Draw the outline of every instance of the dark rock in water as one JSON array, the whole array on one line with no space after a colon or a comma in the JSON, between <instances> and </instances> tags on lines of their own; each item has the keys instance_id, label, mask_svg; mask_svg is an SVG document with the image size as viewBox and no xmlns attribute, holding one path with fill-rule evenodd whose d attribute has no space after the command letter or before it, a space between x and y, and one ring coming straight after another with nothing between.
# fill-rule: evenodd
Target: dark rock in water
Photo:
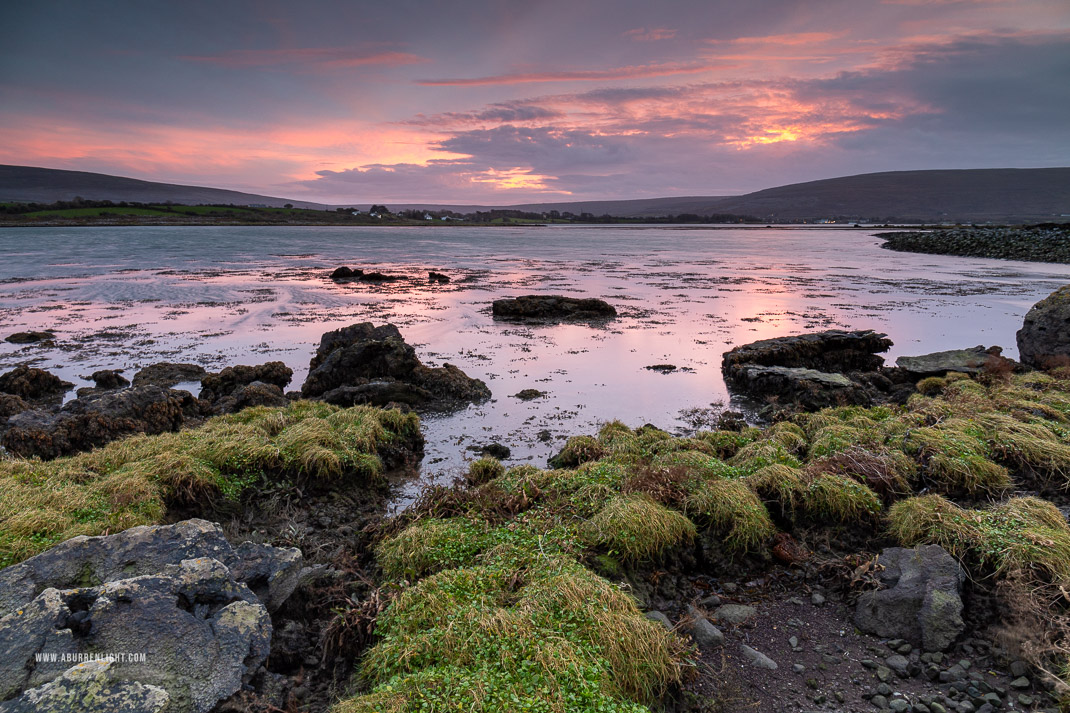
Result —
<instances>
[{"instance_id":1,"label":"dark rock in water","mask_svg":"<svg viewBox=\"0 0 1070 713\"><path fill-rule=\"evenodd\" d=\"M460 369L453 365L447 363L440 367L434 368L425 366L421 364L414 369L409 379L414 384L430 391L437 399L447 402L457 403L478 402L490 398L491 392L483 381L469 377Z\"/></svg>"},{"instance_id":2,"label":"dark rock in water","mask_svg":"<svg viewBox=\"0 0 1070 713\"><path fill-rule=\"evenodd\" d=\"M42 400L59 397L73 387L72 383L64 381L52 374L44 370L25 366L20 366L0 376L0 392L15 395L27 400Z\"/></svg>"},{"instance_id":3,"label":"dark rock in water","mask_svg":"<svg viewBox=\"0 0 1070 713\"><path fill-rule=\"evenodd\" d=\"M130 386L130 381L121 375L121 370L100 370L93 373L90 378L95 384L96 388L106 390L111 390L123 388Z\"/></svg>"},{"instance_id":4,"label":"dark rock in water","mask_svg":"<svg viewBox=\"0 0 1070 713\"><path fill-rule=\"evenodd\" d=\"M794 409L814 410L837 405L864 405L888 398L887 393L894 390L894 383L881 373L883 358L876 353L885 351L893 344L886 336L869 330L855 331L830 330L822 332L764 340L736 347L723 355L722 368L728 386L756 398L776 397L776 412L789 412Z\"/></svg>"},{"instance_id":5,"label":"dark rock in water","mask_svg":"<svg viewBox=\"0 0 1070 713\"><path fill-rule=\"evenodd\" d=\"M201 380L200 398L212 403L217 413L229 413L244 407L239 407L236 392L243 390L242 402L260 402L253 405L283 405L287 403L282 391L292 380L293 371L281 361L273 361L261 365L251 366L240 365L226 368L217 374L207 374ZM245 388L258 382L262 385L252 390ZM273 390L264 387L273 386Z\"/></svg>"},{"instance_id":6,"label":"dark rock in water","mask_svg":"<svg viewBox=\"0 0 1070 713\"><path fill-rule=\"evenodd\" d=\"M290 402L280 387L275 384L259 381L240 386L230 394L213 402L212 406L214 413L235 413L247 408L256 406L279 407L287 406Z\"/></svg>"},{"instance_id":7,"label":"dark rock in water","mask_svg":"<svg viewBox=\"0 0 1070 713\"><path fill-rule=\"evenodd\" d=\"M208 374L204 368L196 364L160 362L144 368L135 373L133 380L133 387L152 385L168 388L180 383L198 381Z\"/></svg>"},{"instance_id":8,"label":"dark rock in water","mask_svg":"<svg viewBox=\"0 0 1070 713\"><path fill-rule=\"evenodd\" d=\"M935 254L969 256L1042 262L1070 263L1070 225L1047 223L1029 226L951 228L927 231L880 233L875 236L887 240L882 247L893 250Z\"/></svg>"},{"instance_id":9,"label":"dark rock in water","mask_svg":"<svg viewBox=\"0 0 1070 713\"><path fill-rule=\"evenodd\" d=\"M942 351L918 356L901 356L896 361L897 367L914 378L918 379L930 376L939 376L951 372L975 374L987 370L1015 369L1016 363L1001 356L1002 348L997 346L986 348L982 345L967 349Z\"/></svg>"},{"instance_id":10,"label":"dark rock in water","mask_svg":"<svg viewBox=\"0 0 1070 713\"><path fill-rule=\"evenodd\" d=\"M450 277L444 274L437 272L433 271L429 271L428 276L429 282L435 282L444 284L451 282Z\"/></svg>"},{"instance_id":11,"label":"dark rock in water","mask_svg":"<svg viewBox=\"0 0 1070 713\"><path fill-rule=\"evenodd\" d=\"M1025 316L1022 328L1016 334L1021 362L1027 366L1043 369L1070 365L1070 284L1060 288L1033 306Z\"/></svg>"},{"instance_id":12,"label":"dark rock in water","mask_svg":"<svg viewBox=\"0 0 1070 713\"><path fill-rule=\"evenodd\" d=\"M528 295L519 297L495 300L492 305L492 313L495 318L511 320L535 320L554 321L611 319L617 316L616 309L601 299L589 298L575 298L556 295Z\"/></svg>"},{"instance_id":13,"label":"dark rock in water","mask_svg":"<svg viewBox=\"0 0 1070 713\"><path fill-rule=\"evenodd\" d=\"M217 525L201 520L189 520L169 526L133 528L112 537L75 537L42 554L0 572L0 616L8 615L0 632L0 649L8 654L0 660L0 698L9 699L71 674L71 662L38 660L38 653L61 652L76 656L102 652L137 652L145 655L145 661L122 660L122 683L161 688L168 700L167 710L205 713L249 682L268 656L271 634L270 610L279 608L298 584L302 561L300 551L247 543L232 548ZM102 710L122 710L121 699L101 698L113 691L97 689L89 700Z\"/></svg>"},{"instance_id":14,"label":"dark rock in water","mask_svg":"<svg viewBox=\"0 0 1070 713\"><path fill-rule=\"evenodd\" d=\"M355 270L345 266L340 266L333 271L330 276L330 279L337 281L357 279L364 275L363 270L359 269Z\"/></svg>"},{"instance_id":15,"label":"dark rock in water","mask_svg":"<svg viewBox=\"0 0 1070 713\"><path fill-rule=\"evenodd\" d=\"M413 348L405 343L396 327L390 323L375 328L371 323L365 322L323 334L320 344L310 364L310 373L302 387L302 393L305 398L319 396L334 388L345 385L357 385L362 380L390 377L395 379L408 377L419 363Z\"/></svg>"},{"instance_id":16,"label":"dark rock in water","mask_svg":"<svg viewBox=\"0 0 1070 713\"><path fill-rule=\"evenodd\" d=\"M522 390L513 396L521 400L526 401L540 398L547 395L547 392L537 390L532 388Z\"/></svg>"},{"instance_id":17,"label":"dark rock in water","mask_svg":"<svg viewBox=\"0 0 1070 713\"><path fill-rule=\"evenodd\" d=\"M738 364L748 364L802 368L825 372L838 373L853 371L874 371L883 365L884 359L876 354L887 351L893 344L886 335L869 330L850 331L830 330L822 332L762 340L734 348L723 356L723 368L727 369Z\"/></svg>"},{"instance_id":18,"label":"dark rock in water","mask_svg":"<svg viewBox=\"0 0 1070 713\"><path fill-rule=\"evenodd\" d=\"M51 332L47 331L29 331L25 332L20 332L12 334L5 338L5 341L15 344L25 344L36 343L54 339L55 335Z\"/></svg>"},{"instance_id":19,"label":"dark rock in water","mask_svg":"<svg viewBox=\"0 0 1070 713\"><path fill-rule=\"evenodd\" d=\"M722 413L718 416L716 424L716 430L740 432L749 427L742 412L729 410Z\"/></svg>"},{"instance_id":20,"label":"dark rock in water","mask_svg":"<svg viewBox=\"0 0 1070 713\"><path fill-rule=\"evenodd\" d=\"M885 566L879 577L886 589L862 594L859 598L855 614L855 624L862 631L883 637L902 639L929 652L946 651L965 628L961 615L963 607L960 593L966 575L958 562L942 548L936 545L922 545L913 549L889 548L881 553L879 562Z\"/></svg>"},{"instance_id":21,"label":"dark rock in water","mask_svg":"<svg viewBox=\"0 0 1070 713\"><path fill-rule=\"evenodd\" d=\"M830 406L869 403L869 397L864 388L844 375L817 371L811 369L775 366L762 366L746 364L736 366L732 373L732 386L752 395L774 395L807 410L817 410Z\"/></svg>"},{"instance_id":22,"label":"dark rock in water","mask_svg":"<svg viewBox=\"0 0 1070 713\"><path fill-rule=\"evenodd\" d=\"M207 404L188 393L155 386L136 386L125 390L104 392L74 399L55 412L39 410L24 411L10 418L0 440L0 444L16 455L48 459L90 449L135 433L157 434L177 430L210 414Z\"/></svg>"},{"instance_id":23,"label":"dark rock in water","mask_svg":"<svg viewBox=\"0 0 1070 713\"><path fill-rule=\"evenodd\" d=\"M320 397L338 404L368 403L379 405L392 402L405 403L417 408L440 409L489 398L491 392L482 381L470 378L456 367L448 364L438 368L427 367L420 363L413 348L405 342L394 325L387 324L376 327L369 323L362 323L324 334L316 353L310 363L310 373L302 387L302 395L306 398Z\"/></svg>"},{"instance_id":24,"label":"dark rock in water","mask_svg":"<svg viewBox=\"0 0 1070 713\"><path fill-rule=\"evenodd\" d=\"M33 406L20 397L12 394L6 394L0 393L0 423L14 415L33 408Z\"/></svg>"},{"instance_id":25,"label":"dark rock in water","mask_svg":"<svg viewBox=\"0 0 1070 713\"><path fill-rule=\"evenodd\" d=\"M496 442L492 442L484 445L477 445L469 446L466 450L477 452L484 456L488 456L500 460L505 460L511 456L511 449L500 443Z\"/></svg>"},{"instance_id":26,"label":"dark rock in water","mask_svg":"<svg viewBox=\"0 0 1070 713\"><path fill-rule=\"evenodd\" d=\"M644 369L658 372L664 374L672 373L677 370L677 366L670 364L660 364L654 365L645 366Z\"/></svg>"},{"instance_id":27,"label":"dark rock in water","mask_svg":"<svg viewBox=\"0 0 1070 713\"><path fill-rule=\"evenodd\" d=\"M335 405L346 407L358 405L368 405L382 407L392 404L403 404L414 407L424 404L434 399L434 395L429 391L413 384L399 381L374 380L360 385L337 387L321 395L322 400Z\"/></svg>"},{"instance_id":28,"label":"dark rock in water","mask_svg":"<svg viewBox=\"0 0 1070 713\"><path fill-rule=\"evenodd\" d=\"M358 276L358 280L365 282L392 282L404 279L399 276L385 274L380 272L372 272L370 273L364 273Z\"/></svg>"}]
</instances>

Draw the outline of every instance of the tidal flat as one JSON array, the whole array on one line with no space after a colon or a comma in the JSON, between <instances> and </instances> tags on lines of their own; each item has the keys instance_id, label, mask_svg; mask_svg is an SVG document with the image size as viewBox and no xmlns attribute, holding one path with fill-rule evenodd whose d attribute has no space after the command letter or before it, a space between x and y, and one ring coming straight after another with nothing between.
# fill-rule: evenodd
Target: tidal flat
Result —
<instances>
[{"instance_id":1,"label":"tidal flat","mask_svg":"<svg viewBox=\"0 0 1070 713\"><path fill-rule=\"evenodd\" d=\"M553 226L500 229L456 228L210 227L185 226L0 229L0 336L31 330L53 330L55 346L0 344L0 370L28 362L83 387L97 369L124 369L128 378L139 368L160 361L199 363L209 369L279 360L294 370L294 385L302 383L321 333L357 322L394 323L427 365L453 364L492 388L491 401L422 420L427 443L420 477L400 497L406 502L423 483L448 482L478 455L465 449L498 441L513 450L510 462L540 465L572 435L597 431L599 423L619 418L634 427L649 423L681 435L709 425L711 416L732 402L720 372L721 355L732 346L765 338L832 328L873 329L888 334L895 344L885 358L970 346L999 344L1014 358L1014 334L1029 306L1070 279L1070 266L882 251L877 229L659 226ZM493 319L489 308L494 299L533 293L552 293L602 298L617 308L619 318L603 324L522 325ZM399 276L401 280L376 284L332 282L330 272L342 265ZM547 394L527 401L514 396L527 388ZM427 281L431 270L450 276L449 284Z\"/></svg>"}]
</instances>

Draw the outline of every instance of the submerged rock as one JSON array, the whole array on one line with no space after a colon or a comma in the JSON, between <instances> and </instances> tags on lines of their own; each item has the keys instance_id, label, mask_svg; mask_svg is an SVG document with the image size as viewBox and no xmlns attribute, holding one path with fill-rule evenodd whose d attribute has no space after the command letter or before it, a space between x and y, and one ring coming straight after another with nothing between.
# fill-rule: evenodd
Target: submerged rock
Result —
<instances>
[{"instance_id":1,"label":"submerged rock","mask_svg":"<svg viewBox=\"0 0 1070 713\"><path fill-rule=\"evenodd\" d=\"M6 337L5 341L14 344L26 344L37 343L54 339L55 335L49 331L28 331L26 332L20 332L12 334Z\"/></svg>"},{"instance_id":2,"label":"submerged rock","mask_svg":"<svg viewBox=\"0 0 1070 713\"><path fill-rule=\"evenodd\" d=\"M1016 336L1021 362L1028 366L1044 369L1070 365L1070 285L1062 287L1034 305L1025 316L1022 328L1018 331Z\"/></svg>"},{"instance_id":3,"label":"submerged rock","mask_svg":"<svg viewBox=\"0 0 1070 713\"><path fill-rule=\"evenodd\" d=\"M0 444L16 455L48 459L89 449L135 433L157 434L177 430L210 414L206 404L185 391L178 391L157 386L136 386L125 390L95 393L72 400L57 411L33 410L24 411L11 417L0 440Z\"/></svg>"},{"instance_id":4,"label":"submerged rock","mask_svg":"<svg viewBox=\"0 0 1070 713\"><path fill-rule=\"evenodd\" d=\"M330 275L330 279L337 281L346 281L360 278L364 274L362 269L358 269L354 270L346 266L340 266L333 271Z\"/></svg>"},{"instance_id":5,"label":"submerged rock","mask_svg":"<svg viewBox=\"0 0 1070 713\"><path fill-rule=\"evenodd\" d=\"M985 370L1013 369L1016 365L1015 361L1001 357L1002 347L994 346L986 348L982 345L967 349L942 351L918 356L902 356L896 359L896 366L914 378L918 379L930 376L940 376L950 372L955 372L973 374L980 373Z\"/></svg>"},{"instance_id":6,"label":"submerged rock","mask_svg":"<svg viewBox=\"0 0 1070 713\"><path fill-rule=\"evenodd\" d=\"M0 652L0 697L20 696L14 702L85 700L74 697L90 680L101 711L158 710L124 705L164 700L168 711L207 711L240 689L266 660L271 636L270 611L278 610L298 585L303 560L300 551L250 543L232 547L218 526L203 520L188 520L173 525L136 527L108 537L76 537L17 565L0 570ZM94 664L85 675L85 663L72 668L71 661L100 652L143 655L143 661L128 657L108 665ZM37 660L37 653L61 654L60 660Z\"/></svg>"},{"instance_id":7,"label":"submerged rock","mask_svg":"<svg viewBox=\"0 0 1070 713\"><path fill-rule=\"evenodd\" d=\"M57 399L73 387L72 383L65 381L45 370L24 366L20 366L0 376L0 392L14 395L27 400L40 400Z\"/></svg>"},{"instance_id":8,"label":"submerged rock","mask_svg":"<svg viewBox=\"0 0 1070 713\"><path fill-rule=\"evenodd\" d=\"M154 385L169 388L179 383L199 381L208 373L204 368L196 364L160 362L141 369L133 376L133 386Z\"/></svg>"},{"instance_id":9,"label":"submerged rock","mask_svg":"<svg viewBox=\"0 0 1070 713\"><path fill-rule=\"evenodd\" d=\"M310 364L310 374L300 389L304 398L320 398L339 405L403 403L418 408L447 408L488 398L491 392L482 381L468 377L458 368L449 364L436 368L428 367L420 363L413 348L405 342L397 328L391 324L376 326L366 322L325 333Z\"/></svg>"},{"instance_id":10,"label":"submerged rock","mask_svg":"<svg viewBox=\"0 0 1070 713\"><path fill-rule=\"evenodd\" d=\"M451 281L450 277L442 273L434 271L429 271L428 276L429 282L435 282L443 284L448 283Z\"/></svg>"},{"instance_id":11,"label":"submerged rock","mask_svg":"<svg viewBox=\"0 0 1070 713\"><path fill-rule=\"evenodd\" d=\"M381 273L376 271L377 272L363 273L356 278L364 282L393 282L403 279L402 277L398 276Z\"/></svg>"},{"instance_id":12,"label":"submerged rock","mask_svg":"<svg viewBox=\"0 0 1070 713\"><path fill-rule=\"evenodd\" d=\"M511 320L531 320L554 321L611 319L617 316L615 308L603 300L594 298L575 298L557 295L528 295L519 297L495 300L492 305L492 313L495 318Z\"/></svg>"},{"instance_id":13,"label":"submerged rock","mask_svg":"<svg viewBox=\"0 0 1070 713\"><path fill-rule=\"evenodd\" d=\"M531 388L527 388L522 390L512 396L523 401L527 401L532 400L546 396L547 392Z\"/></svg>"},{"instance_id":14,"label":"submerged rock","mask_svg":"<svg viewBox=\"0 0 1070 713\"><path fill-rule=\"evenodd\" d=\"M886 589L862 594L858 600L854 621L860 630L883 637L902 639L929 652L946 651L965 628L961 614L963 607L960 591L966 575L957 561L939 545L923 545L912 549L890 548L883 551L878 561L885 566L879 577Z\"/></svg>"}]
</instances>

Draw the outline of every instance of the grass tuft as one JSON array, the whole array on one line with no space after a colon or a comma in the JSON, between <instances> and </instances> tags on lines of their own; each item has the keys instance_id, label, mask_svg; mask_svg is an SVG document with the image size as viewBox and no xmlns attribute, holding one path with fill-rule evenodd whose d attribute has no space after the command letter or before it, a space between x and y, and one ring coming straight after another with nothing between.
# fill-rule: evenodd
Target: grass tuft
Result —
<instances>
[{"instance_id":1,"label":"grass tuft","mask_svg":"<svg viewBox=\"0 0 1070 713\"><path fill-rule=\"evenodd\" d=\"M602 509L586 523L584 536L591 545L606 547L611 553L632 561L644 560L658 555L667 549L694 538L696 531L695 525L684 515L660 505L648 496L638 495L617 496L608 501Z\"/></svg>"}]
</instances>

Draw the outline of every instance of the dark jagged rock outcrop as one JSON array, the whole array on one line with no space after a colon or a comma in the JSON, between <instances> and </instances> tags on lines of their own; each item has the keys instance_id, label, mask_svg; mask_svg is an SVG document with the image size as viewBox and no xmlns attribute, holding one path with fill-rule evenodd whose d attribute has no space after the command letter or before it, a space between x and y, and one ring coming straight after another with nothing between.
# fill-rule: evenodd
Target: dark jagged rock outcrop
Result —
<instances>
[{"instance_id":1,"label":"dark jagged rock outcrop","mask_svg":"<svg viewBox=\"0 0 1070 713\"><path fill-rule=\"evenodd\" d=\"M282 391L292 381L293 371L281 361L273 361L261 365L251 366L240 365L225 368L217 374L208 374L201 379L200 399L210 402L215 413L232 413L247 407L256 405L279 406L285 405L288 401Z\"/></svg>"},{"instance_id":2,"label":"dark jagged rock outcrop","mask_svg":"<svg viewBox=\"0 0 1070 713\"><path fill-rule=\"evenodd\" d=\"M450 277L442 273L434 271L429 271L428 276L429 282L445 284L451 281Z\"/></svg>"},{"instance_id":3,"label":"dark jagged rock outcrop","mask_svg":"<svg viewBox=\"0 0 1070 713\"><path fill-rule=\"evenodd\" d=\"M885 335L869 330L851 331L829 330L823 332L763 340L734 348L723 355L722 370L729 388L753 398L774 402L765 408L772 415L842 405L865 405L881 401L903 401L914 388L902 372L883 368L883 358L878 355L893 344Z\"/></svg>"},{"instance_id":4,"label":"dark jagged rock outcrop","mask_svg":"<svg viewBox=\"0 0 1070 713\"><path fill-rule=\"evenodd\" d=\"M364 274L362 269L358 269L354 270L346 266L340 266L333 271L330 275L330 279L337 281L346 281L358 279Z\"/></svg>"},{"instance_id":5,"label":"dark jagged rock outcrop","mask_svg":"<svg viewBox=\"0 0 1070 713\"><path fill-rule=\"evenodd\" d=\"M29 331L25 332L20 332L12 334L6 337L5 341L15 344L26 344L37 343L54 339L55 335L51 332L47 331Z\"/></svg>"},{"instance_id":6,"label":"dark jagged rock outcrop","mask_svg":"<svg viewBox=\"0 0 1070 713\"><path fill-rule=\"evenodd\" d=\"M180 383L199 381L209 373L202 367L197 364L161 362L141 369L133 376L133 386L153 385L168 388Z\"/></svg>"},{"instance_id":7,"label":"dark jagged rock outcrop","mask_svg":"<svg viewBox=\"0 0 1070 713\"><path fill-rule=\"evenodd\" d=\"M1070 365L1070 285L1062 287L1034 305L1025 316L1022 328L1017 333L1016 337L1021 361L1024 365L1042 369Z\"/></svg>"},{"instance_id":8,"label":"dark jagged rock outcrop","mask_svg":"<svg viewBox=\"0 0 1070 713\"><path fill-rule=\"evenodd\" d=\"M187 392L168 389L158 386L136 386L128 389L91 394L72 400L56 412L37 409L21 412L11 417L0 440L0 445L19 456L49 459L97 447L119 438L137 433L158 434L195 424L210 413L207 405Z\"/></svg>"},{"instance_id":9,"label":"dark jagged rock outcrop","mask_svg":"<svg viewBox=\"0 0 1070 713\"><path fill-rule=\"evenodd\" d=\"M911 549L890 547L881 553L879 561L884 567L879 576L884 589L862 594L857 603L855 623L860 630L883 637L903 639L930 652L943 651L950 647L965 628L962 617L963 604L959 593L966 577L963 569L951 555L938 545L924 545Z\"/></svg>"},{"instance_id":10,"label":"dark jagged rock outcrop","mask_svg":"<svg viewBox=\"0 0 1070 713\"><path fill-rule=\"evenodd\" d=\"M896 366L912 378L919 379L931 376L939 376L952 372L975 374L988 370L992 371L1013 370L1020 366L1015 362L1002 356L1002 347L994 346L985 348L982 344L968 349L942 351L918 356L901 356L896 361Z\"/></svg>"},{"instance_id":11,"label":"dark jagged rock outcrop","mask_svg":"<svg viewBox=\"0 0 1070 713\"><path fill-rule=\"evenodd\" d=\"M47 371L26 366L20 366L0 376L0 392L17 396L23 399L31 401L38 400L59 400L65 392L73 388L73 384L63 380Z\"/></svg>"},{"instance_id":12,"label":"dark jagged rock outcrop","mask_svg":"<svg viewBox=\"0 0 1070 713\"><path fill-rule=\"evenodd\" d=\"M247 684L267 658L272 632L270 611L281 606L297 586L303 564L300 551L247 543L233 548L216 525L199 519L168 526L138 527L107 537L76 537L22 563L0 571L0 671L0 699L14 699L13 711L25 703L82 691L93 695L76 702L97 704L100 710L130 710L119 706L134 692L138 701L166 701L167 711L205 713ZM93 673L98 687L87 690L70 672L78 667L67 661L38 660L37 653L53 653L80 656L99 652L144 653L144 661L124 660L120 665ZM44 688L56 681L62 690Z\"/></svg>"},{"instance_id":13,"label":"dark jagged rock outcrop","mask_svg":"<svg viewBox=\"0 0 1070 713\"><path fill-rule=\"evenodd\" d=\"M33 406L20 397L10 394L6 394L0 393L0 424L10 417L24 411L30 410Z\"/></svg>"},{"instance_id":14,"label":"dark jagged rock outcrop","mask_svg":"<svg viewBox=\"0 0 1070 713\"><path fill-rule=\"evenodd\" d=\"M427 367L420 363L413 348L405 342L397 328L390 323L376 327L370 323L361 323L323 334L316 353L310 363L310 373L300 391L305 398L321 398L330 402L346 406L363 403L383 406L392 401L420 408L445 408L490 397L490 391L482 381L470 378L459 369L449 364L436 368Z\"/></svg>"},{"instance_id":15,"label":"dark jagged rock outcrop","mask_svg":"<svg viewBox=\"0 0 1070 713\"><path fill-rule=\"evenodd\" d=\"M98 389L113 390L127 387L131 385L130 381L121 375L121 370L100 370L93 373L90 378Z\"/></svg>"},{"instance_id":16,"label":"dark jagged rock outcrop","mask_svg":"<svg viewBox=\"0 0 1070 713\"><path fill-rule=\"evenodd\" d=\"M566 321L573 320L580 321L612 319L618 316L615 308L603 300L594 298L575 298L557 295L528 295L518 297L495 300L492 305L492 314L494 318L508 320Z\"/></svg>"}]
</instances>

